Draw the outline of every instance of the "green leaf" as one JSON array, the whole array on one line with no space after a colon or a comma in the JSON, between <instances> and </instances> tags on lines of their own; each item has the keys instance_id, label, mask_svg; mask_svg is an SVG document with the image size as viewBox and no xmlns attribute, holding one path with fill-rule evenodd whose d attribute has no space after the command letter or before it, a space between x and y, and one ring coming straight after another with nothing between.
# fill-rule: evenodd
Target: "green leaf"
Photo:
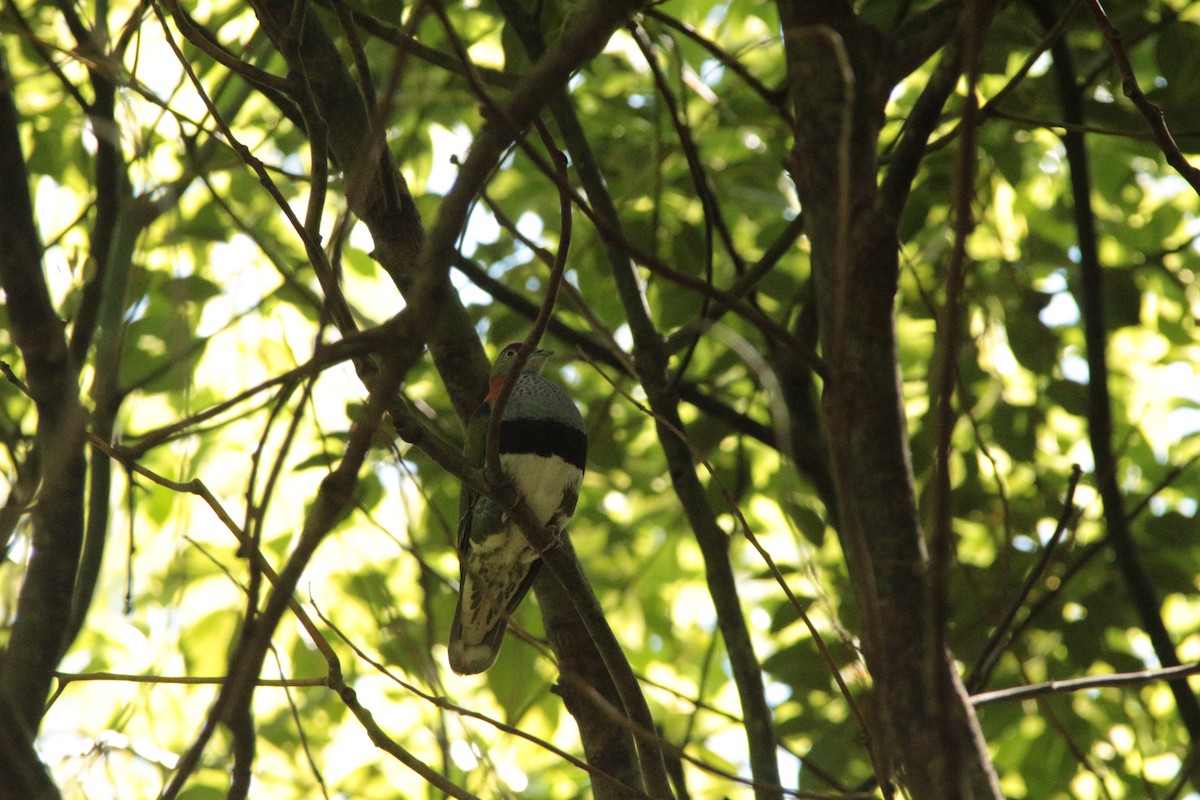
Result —
<instances>
[{"instance_id":1,"label":"green leaf","mask_svg":"<svg viewBox=\"0 0 1200 800\"><path fill-rule=\"evenodd\" d=\"M1166 81L1169 100L1172 107L1183 109L1200 101L1200 89L1193 78L1200 70L1200 25L1193 22L1177 22L1166 27L1154 41L1154 53L1161 75Z\"/></svg>"}]
</instances>

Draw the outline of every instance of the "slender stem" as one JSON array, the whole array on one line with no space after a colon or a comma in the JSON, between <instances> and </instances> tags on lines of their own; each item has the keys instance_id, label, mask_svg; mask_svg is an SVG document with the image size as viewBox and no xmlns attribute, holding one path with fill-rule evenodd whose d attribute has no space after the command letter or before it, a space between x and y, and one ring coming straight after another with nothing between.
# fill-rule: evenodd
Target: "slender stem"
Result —
<instances>
[{"instance_id":1,"label":"slender stem","mask_svg":"<svg viewBox=\"0 0 1200 800\"><path fill-rule=\"evenodd\" d=\"M1080 291L1078 302L1082 315L1088 367L1088 432L1095 468L1095 477L1106 520L1106 540L1113 552L1133 604L1161 665L1168 667L1180 665L1174 642L1164 622L1155 587L1142 561L1124 506L1124 495L1120 487L1119 463L1113 449L1113 421L1112 402L1108 387L1109 373L1107 355L1108 335L1105 305L1104 270L1100 258L1096 222L1093 210L1088 147L1083 129L1066 130L1063 139L1069 170L1073 212L1080 257ZM1084 106L1069 48L1060 39L1051 50L1065 121L1078 125L1085 122ZM1179 715L1194 744L1200 742L1200 702L1185 679L1169 681Z\"/></svg>"},{"instance_id":2,"label":"slender stem","mask_svg":"<svg viewBox=\"0 0 1200 800\"><path fill-rule=\"evenodd\" d=\"M1191 164L1183 154L1167 126L1163 110L1147 98L1140 86L1128 54L1124 47L1121 33L1111 24L1100 0L1087 0L1088 6L1097 25L1112 50L1123 79L1122 86L1125 96L1129 98L1146 119L1157 143L1167 160L1191 186L1200 195L1200 169Z\"/></svg>"},{"instance_id":3,"label":"slender stem","mask_svg":"<svg viewBox=\"0 0 1200 800\"><path fill-rule=\"evenodd\" d=\"M79 397L79 374L70 357L64 327L55 310L43 271L42 248L36 224L19 130L20 119L12 92L14 84L4 53L0 51L0 176L0 287L4 292L11 338L23 357L27 386L37 408L36 446L42 484L32 512L32 551L17 599L17 606L0 672L0 694L6 694L13 714L7 716L18 735L32 739L42 719L43 705L70 626L71 601L83 541L86 468L84 441L86 416Z\"/></svg>"},{"instance_id":4,"label":"slender stem","mask_svg":"<svg viewBox=\"0 0 1200 800\"><path fill-rule=\"evenodd\" d=\"M1165 681L1178 681L1200 673L1200 662L1196 662L1164 668L1054 681L990 691L972 695L971 701L976 707L998 702L1023 700L1052 694L1082 691L1110 687L1120 687Z\"/></svg>"},{"instance_id":5,"label":"slender stem","mask_svg":"<svg viewBox=\"0 0 1200 800\"><path fill-rule=\"evenodd\" d=\"M560 240L548 280L545 294L539 312L518 356L514 365L492 407L486 435L486 454L485 471L490 481L504 480L500 470L499 459L500 433L504 409L526 361L536 348L552 317L555 301L565 268L572 230L572 209L569 195L561 188L569 184L566 159L557 148L549 132L539 120L537 128L547 149L551 154L558 172L556 184L559 188L560 200Z\"/></svg>"},{"instance_id":6,"label":"slender stem","mask_svg":"<svg viewBox=\"0 0 1200 800\"><path fill-rule=\"evenodd\" d=\"M1043 578L1058 544L1069 527L1075 515L1075 492L1082 474L1079 465L1073 465L1063 506L1053 533L1046 543L1037 563L1033 566L1001 622L996 627L964 682L969 692L976 693L985 685L1005 643L1011 640L1016 616L1025 605L1032 591Z\"/></svg>"}]
</instances>

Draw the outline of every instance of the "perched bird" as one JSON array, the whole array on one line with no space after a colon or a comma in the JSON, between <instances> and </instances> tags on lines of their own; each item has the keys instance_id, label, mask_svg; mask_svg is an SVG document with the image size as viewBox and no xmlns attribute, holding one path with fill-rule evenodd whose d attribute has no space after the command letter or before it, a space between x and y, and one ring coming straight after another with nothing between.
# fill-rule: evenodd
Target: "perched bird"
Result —
<instances>
[{"instance_id":1,"label":"perched bird","mask_svg":"<svg viewBox=\"0 0 1200 800\"><path fill-rule=\"evenodd\" d=\"M587 439L580 411L562 388L539 374L551 352L539 349L530 354L505 406L500 429L499 466L541 522L554 532L562 532L575 510L586 461ZM457 674L483 673L495 663L509 618L530 588L541 564L539 553L530 545L518 524L490 499L469 493L463 502L464 511L459 530L460 594L449 638L449 664ZM521 342L505 346L493 364L487 396L468 426L466 454L475 464L482 465L486 455L486 433L493 406L522 349Z\"/></svg>"}]
</instances>

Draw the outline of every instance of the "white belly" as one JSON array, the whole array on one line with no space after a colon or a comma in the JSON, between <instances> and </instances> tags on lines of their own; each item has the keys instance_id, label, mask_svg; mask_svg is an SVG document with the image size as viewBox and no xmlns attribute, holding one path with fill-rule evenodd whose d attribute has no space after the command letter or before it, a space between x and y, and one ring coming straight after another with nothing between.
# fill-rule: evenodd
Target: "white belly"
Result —
<instances>
[{"instance_id":1,"label":"white belly","mask_svg":"<svg viewBox=\"0 0 1200 800\"><path fill-rule=\"evenodd\" d=\"M511 454L501 456L501 464L503 472L512 479L516 487L542 524L546 524L562 504L564 492L568 491L577 494L582 480L582 474L580 470L557 456L546 457L534 454Z\"/></svg>"}]
</instances>

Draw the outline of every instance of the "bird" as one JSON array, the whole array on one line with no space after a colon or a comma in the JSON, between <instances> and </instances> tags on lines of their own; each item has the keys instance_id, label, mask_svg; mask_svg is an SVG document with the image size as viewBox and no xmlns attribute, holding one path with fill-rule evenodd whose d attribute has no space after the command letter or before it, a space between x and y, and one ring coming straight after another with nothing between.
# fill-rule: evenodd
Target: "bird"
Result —
<instances>
[{"instance_id":1,"label":"bird","mask_svg":"<svg viewBox=\"0 0 1200 800\"><path fill-rule=\"evenodd\" d=\"M555 536L561 536L577 505L587 457L587 437L581 412L564 389L540 373L552 351L537 349L530 353L504 408L499 431L499 459L501 470L544 526ZM540 553L532 547L516 521L493 501L464 487L463 513L459 528L460 593L449 636L448 659L453 671L463 676L488 671L498 656L508 621L528 591L541 565ZM522 350L522 343L513 343L501 350L491 369L488 394L469 422L465 451L468 459L482 467L486 452L486 434L493 407Z\"/></svg>"}]
</instances>

